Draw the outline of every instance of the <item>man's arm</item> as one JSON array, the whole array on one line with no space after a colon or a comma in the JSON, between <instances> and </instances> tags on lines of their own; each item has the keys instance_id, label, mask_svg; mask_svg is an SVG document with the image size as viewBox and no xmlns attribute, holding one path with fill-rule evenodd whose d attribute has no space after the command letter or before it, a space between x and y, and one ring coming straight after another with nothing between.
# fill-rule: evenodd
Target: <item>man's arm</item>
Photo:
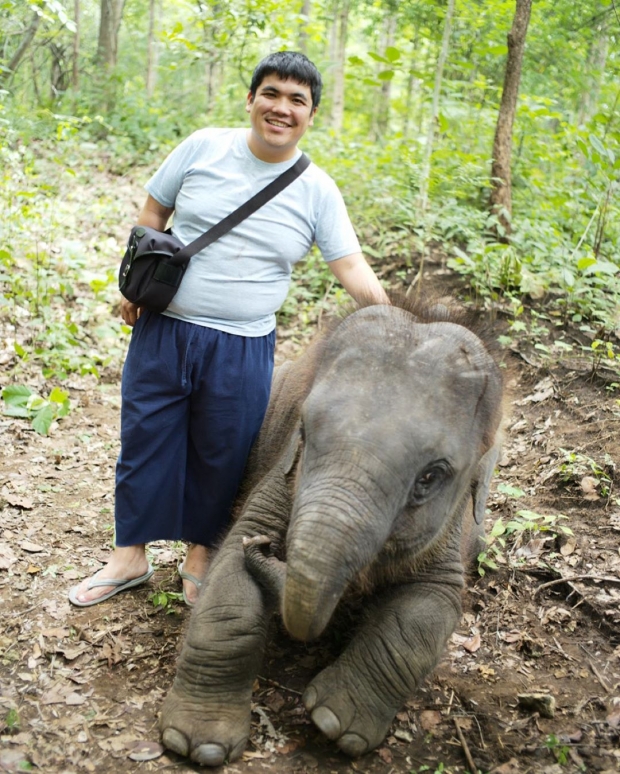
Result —
<instances>
[{"instance_id":1,"label":"man's arm","mask_svg":"<svg viewBox=\"0 0 620 774\"><path fill-rule=\"evenodd\" d=\"M376 275L365 259L361 252L357 252L328 263L329 268L345 289L358 303L371 298L375 303L390 304L389 300Z\"/></svg>"},{"instance_id":2,"label":"man's arm","mask_svg":"<svg viewBox=\"0 0 620 774\"><path fill-rule=\"evenodd\" d=\"M160 203L149 194L145 203L141 211L136 224L150 227L163 232L166 228L168 222L175 209L166 207ZM124 322L128 325L133 326L141 314L142 309L122 296L121 299L121 315Z\"/></svg>"}]
</instances>

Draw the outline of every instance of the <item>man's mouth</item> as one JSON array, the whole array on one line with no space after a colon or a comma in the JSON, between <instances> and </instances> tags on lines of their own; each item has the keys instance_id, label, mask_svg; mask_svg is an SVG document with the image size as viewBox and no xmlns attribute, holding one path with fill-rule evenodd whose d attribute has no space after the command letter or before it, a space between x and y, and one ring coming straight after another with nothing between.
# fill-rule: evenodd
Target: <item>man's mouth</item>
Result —
<instances>
[{"instance_id":1,"label":"man's mouth","mask_svg":"<svg viewBox=\"0 0 620 774\"><path fill-rule=\"evenodd\" d=\"M282 121L275 119L268 118L266 121L269 124L276 127L283 128L289 128L289 124L286 123Z\"/></svg>"}]
</instances>

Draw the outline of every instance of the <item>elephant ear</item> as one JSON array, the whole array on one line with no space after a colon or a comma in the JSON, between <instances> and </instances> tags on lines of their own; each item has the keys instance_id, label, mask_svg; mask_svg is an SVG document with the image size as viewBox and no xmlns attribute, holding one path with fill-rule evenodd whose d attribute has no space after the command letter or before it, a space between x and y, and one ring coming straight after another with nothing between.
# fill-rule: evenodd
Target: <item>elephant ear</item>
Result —
<instances>
[{"instance_id":1,"label":"elephant ear","mask_svg":"<svg viewBox=\"0 0 620 774\"><path fill-rule=\"evenodd\" d=\"M301 426L299 423L291 435L280 459L280 464L282 465L283 471L286 474L290 473L296 462L300 451L301 443Z\"/></svg>"},{"instance_id":2,"label":"elephant ear","mask_svg":"<svg viewBox=\"0 0 620 774\"><path fill-rule=\"evenodd\" d=\"M489 494L490 486L496 464L499 457L501 445L501 440L499 432L492 447L483 455L479 461L474 478L472 482L473 508L474 518L477 524L481 524L484 519L486 507L486 502Z\"/></svg>"}]
</instances>

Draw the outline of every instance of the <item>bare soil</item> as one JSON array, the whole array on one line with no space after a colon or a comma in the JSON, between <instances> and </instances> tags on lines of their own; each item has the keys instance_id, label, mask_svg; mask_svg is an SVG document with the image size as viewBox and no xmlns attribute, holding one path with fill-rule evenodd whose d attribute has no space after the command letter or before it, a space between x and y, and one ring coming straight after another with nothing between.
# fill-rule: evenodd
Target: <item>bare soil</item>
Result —
<instances>
[{"instance_id":1,"label":"bare soil","mask_svg":"<svg viewBox=\"0 0 620 774\"><path fill-rule=\"evenodd\" d=\"M264 771L332 774L493 771L497 773L620 772L620 501L618 495L620 448L620 404L605 373L593 373L588 359L542 361L525 338L503 351L510 393L506 403L504 452L489 504L488 532L500 517L504 524L520 523L517 513L528 510L547 517L542 530L517 527L487 551L498 567L473 576L464 600L465 613L442 661L423 689L400 711L383 746L357 761L347 759L317 733L299 700L303 687L328 656L333 643L292 644L277 625L254 693L252 738L242 759L221 769L229 774ZM67 589L100 567L112 543L114 466L118 450L119 364L110 366L102 378L71 376L67 383L75 408L44 437L36 434L26 421L0 417L0 598L0 772L31 769L64 774L200 770L158 747L157 714L172 679L189 612L180 599L176 564L183 554L182 545L154 544L150 550L156 572L150 584L93 608L76 609L67 602ZM279 359L294 354L304 333L281 331ZM434 268L458 295L463 286L438 263ZM507 329L500 312L495 321L499 333Z\"/></svg>"}]
</instances>

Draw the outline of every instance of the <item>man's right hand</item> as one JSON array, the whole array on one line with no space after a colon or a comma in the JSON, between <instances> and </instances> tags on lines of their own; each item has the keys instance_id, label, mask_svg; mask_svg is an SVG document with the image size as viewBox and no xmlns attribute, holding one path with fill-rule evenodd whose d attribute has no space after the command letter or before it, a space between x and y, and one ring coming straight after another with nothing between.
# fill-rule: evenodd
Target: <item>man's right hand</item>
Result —
<instances>
[{"instance_id":1,"label":"man's right hand","mask_svg":"<svg viewBox=\"0 0 620 774\"><path fill-rule=\"evenodd\" d=\"M124 322L128 325L133 327L142 312L142 308L131 302L124 297L121 297L121 315Z\"/></svg>"}]
</instances>

